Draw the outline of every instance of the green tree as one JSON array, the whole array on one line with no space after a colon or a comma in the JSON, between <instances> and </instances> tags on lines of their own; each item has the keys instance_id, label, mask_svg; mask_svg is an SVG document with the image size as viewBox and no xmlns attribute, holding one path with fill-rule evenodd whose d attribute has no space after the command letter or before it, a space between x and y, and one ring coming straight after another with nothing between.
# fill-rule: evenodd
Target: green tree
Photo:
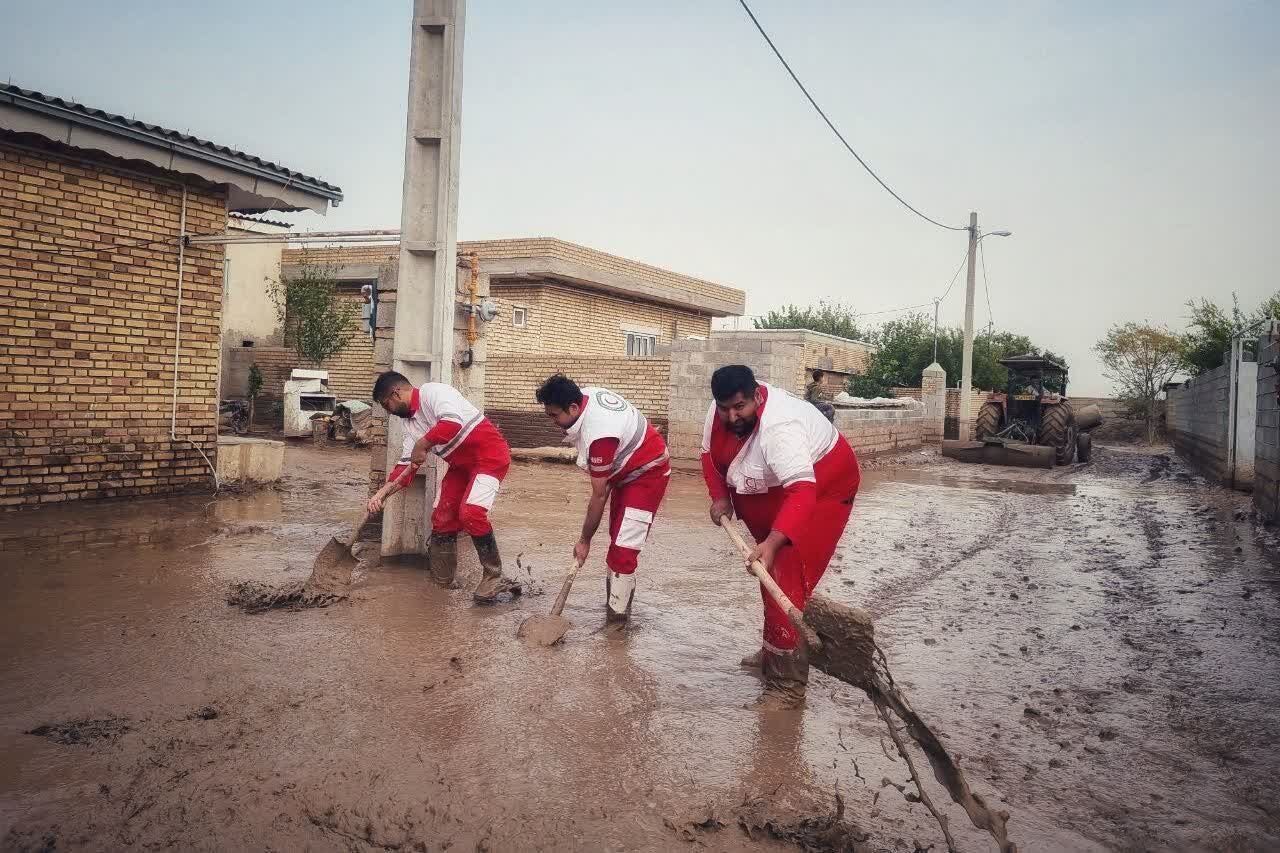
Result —
<instances>
[{"instance_id":1,"label":"green tree","mask_svg":"<svg viewBox=\"0 0 1280 853\"><path fill-rule=\"evenodd\" d=\"M933 354L933 328L932 319L916 312L888 321L870 333L871 343L875 344L877 350L870 356L866 374L851 376L849 384L849 393L861 397L885 396L890 388L919 383L920 372L931 363ZM942 357L942 345L940 340L939 356Z\"/></svg>"},{"instance_id":2,"label":"green tree","mask_svg":"<svg viewBox=\"0 0 1280 853\"><path fill-rule=\"evenodd\" d=\"M892 320L869 332L869 338L878 348L871 358L865 375L851 377L848 390L852 395L865 397L882 396L892 387L917 387L924 369L934 361L934 335L932 318L922 313L914 313ZM1051 359L1066 367L1066 360L1048 350L1039 348L1025 335L998 330L978 335L975 339L973 354L973 384L976 389L1004 389L1007 383L1007 369L998 363L1002 359L1031 352ZM961 380L963 359L963 330L944 326L938 330L937 360L947 373L948 381L953 386ZM1052 390L1061 391L1060 383L1048 383Z\"/></svg>"},{"instance_id":3,"label":"green tree","mask_svg":"<svg viewBox=\"0 0 1280 853\"><path fill-rule=\"evenodd\" d=\"M337 354L347 345L356 330L354 321L358 313L358 304L339 296L333 268L304 261L296 274L273 281L270 288L285 335L285 340L304 361L317 364Z\"/></svg>"},{"instance_id":4,"label":"green tree","mask_svg":"<svg viewBox=\"0 0 1280 853\"><path fill-rule=\"evenodd\" d=\"M1148 443L1154 442L1159 414L1157 401L1165 385L1183 368L1184 348L1182 339L1162 326L1129 322L1112 326L1107 333L1093 348L1103 363L1103 372L1112 382L1119 397L1128 403L1131 411L1146 421Z\"/></svg>"},{"instance_id":5,"label":"green tree","mask_svg":"<svg viewBox=\"0 0 1280 853\"><path fill-rule=\"evenodd\" d=\"M1182 336L1183 353L1181 365L1189 374L1196 375L1223 365L1225 355L1231 348L1231 341L1238 336L1249 338L1248 346L1252 347L1251 333L1256 332L1265 320L1280 317L1280 291L1267 299L1251 313L1241 310L1237 294L1233 293L1230 309L1226 309L1206 298L1188 301L1185 306L1189 312L1188 321L1189 330Z\"/></svg>"},{"instance_id":6,"label":"green tree","mask_svg":"<svg viewBox=\"0 0 1280 853\"><path fill-rule=\"evenodd\" d=\"M770 311L764 317L753 320L753 324L756 329L806 329L856 340L860 339L860 330L855 311L841 303L819 300L816 306L799 307L794 305L785 305L779 310Z\"/></svg>"},{"instance_id":7,"label":"green tree","mask_svg":"<svg viewBox=\"0 0 1280 853\"><path fill-rule=\"evenodd\" d=\"M249 413L250 425L253 422L255 411L256 398L261 392L264 382L264 378L257 364L255 363L249 367L248 378Z\"/></svg>"}]
</instances>

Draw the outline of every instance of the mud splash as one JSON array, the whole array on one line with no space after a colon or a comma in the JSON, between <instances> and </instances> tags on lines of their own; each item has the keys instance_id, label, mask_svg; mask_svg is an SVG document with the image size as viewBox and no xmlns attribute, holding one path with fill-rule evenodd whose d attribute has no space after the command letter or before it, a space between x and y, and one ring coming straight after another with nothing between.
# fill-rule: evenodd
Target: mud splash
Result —
<instances>
[{"instance_id":1,"label":"mud splash","mask_svg":"<svg viewBox=\"0 0 1280 853\"><path fill-rule=\"evenodd\" d=\"M1009 841L1007 827L1009 812L989 807L983 797L973 792L963 773L934 730L921 718L895 683L884 654L876 642L871 618L865 611L816 595L810 601L797 626L807 637L811 662L824 672L864 691L871 700L908 767L918 791L918 797L937 821L946 839L949 850L956 850L947 819L932 803L892 717L902 720L905 730L924 752L938 781L944 787L955 803L961 806L975 827L987 831L997 843L1001 853L1017 853L1017 847Z\"/></svg>"},{"instance_id":2,"label":"mud splash","mask_svg":"<svg viewBox=\"0 0 1280 853\"><path fill-rule=\"evenodd\" d=\"M305 581L278 586L274 586L255 581L242 581L233 584L227 596L227 603L251 614L277 609L300 609L328 607L348 598L354 569L358 562L352 551L359 545L361 533L373 520L373 514L368 514L346 539L336 535L329 540L314 561L311 573Z\"/></svg>"},{"instance_id":3,"label":"mud splash","mask_svg":"<svg viewBox=\"0 0 1280 853\"><path fill-rule=\"evenodd\" d=\"M837 791L834 812L814 814L820 808L815 805L806 810L810 814L800 815L763 796L750 797L732 808L724 809L709 803L679 817L665 819L665 825L686 843L701 844L707 835L718 833L733 825L749 840L773 840L790 844L807 853L872 853L876 848L868 844L871 835L845 819L845 801Z\"/></svg>"},{"instance_id":4,"label":"mud splash","mask_svg":"<svg viewBox=\"0 0 1280 853\"><path fill-rule=\"evenodd\" d=\"M25 734L41 737L62 745L88 745L95 741L115 741L132 729L127 718L111 718L73 720L55 724L44 724L26 731Z\"/></svg>"}]
</instances>

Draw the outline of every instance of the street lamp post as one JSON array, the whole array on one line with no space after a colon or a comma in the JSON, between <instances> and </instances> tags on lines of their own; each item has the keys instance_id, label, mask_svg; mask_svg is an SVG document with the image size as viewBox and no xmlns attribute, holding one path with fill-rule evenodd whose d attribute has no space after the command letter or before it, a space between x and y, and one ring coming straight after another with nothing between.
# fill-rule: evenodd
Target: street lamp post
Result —
<instances>
[{"instance_id":1,"label":"street lamp post","mask_svg":"<svg viewBox=\"0 0 1280 853\"><path fill-rule=\"evenodd\" d=\"M971 440L973 419L971 410L972 388L973 330L977 251L980 240L988 236L1008 237L1013 233L1006 230L993 231L983 234L979 231L977 212L971 212L968 230L969 236L969 245L967 259L967 272L960 408L958 420L959 426L959 439L964 440Z\"/></svg>"}]
</instances>

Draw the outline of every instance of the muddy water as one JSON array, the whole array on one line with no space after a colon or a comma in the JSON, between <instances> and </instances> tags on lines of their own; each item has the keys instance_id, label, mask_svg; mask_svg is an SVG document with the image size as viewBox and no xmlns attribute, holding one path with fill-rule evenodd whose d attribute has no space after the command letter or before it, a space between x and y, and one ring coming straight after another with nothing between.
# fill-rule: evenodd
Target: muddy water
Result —
<instances>
[{"instance_id":1,"label":"muddy water","mask_svg":"<svg viewBox=\"0 0 1280 853\"><path fill-rule=\"evenodd\" d=\"M508 567L549 592L490 609L470 606L469 590L443 591L414 567L382 567L358 575L352 601L324 610L246 615L222 603L230 582L300 580L333 530L359 518L364 456L290 447L285 488L251 495L76 507L0 519L0 660L0 834L5 848L171 845L209 849L674 849L693 838L713 850L787 849L764 832L748 837L727 814L745 800L767 794L783 818L829 812L837 789L870 849L905 850L942 841L930 817L896 789L907 777L862 693L818 674L803 715L765 716L743 709L760 687L734 665L759 642L759 598L722 533L705 523L705 500L696 478L676 474L662 520L644 555L632 629L622 636L603 630L602 548L579 576L565 612L575 625L561 647L533 649L514 636L522 619L551 607L585 503L580 474L562 465L516 465L495 516ZM871 471L825 593L871 609L894 672L922 714L944 732L977 789L1012 811L1011 834L1025 849L1273 849L1280 845L1276 789L1280 719L1276 570L1265 533L1234 517L1245 500L1203 487L1173 462L1101 449L1090 468L1049 472L932 465ZM961 850L990 850L990 842L947 809ZM722 815L721 830L690 828L712 810ZM466 545L462 574L473 584L480 572Z\"/></svg>"}]
</instances>

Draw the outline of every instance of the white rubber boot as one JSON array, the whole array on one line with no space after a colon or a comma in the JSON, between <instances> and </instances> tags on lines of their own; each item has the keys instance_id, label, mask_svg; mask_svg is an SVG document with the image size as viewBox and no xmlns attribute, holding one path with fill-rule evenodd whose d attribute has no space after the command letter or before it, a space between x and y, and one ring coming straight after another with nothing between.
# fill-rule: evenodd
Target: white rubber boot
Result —
<instances>
[{"instance_id":1,"label":"white rubber boot","mask_svg":"<svg viewBox=\"0 0 1280 853\"><path fill-rule=\"evenodd\" d=\"M606 577L607 609L606 617L608 622L625 622L629 618L636 585L635 573L621 574L608 570Z\"/></svg>"}]
</instances>

